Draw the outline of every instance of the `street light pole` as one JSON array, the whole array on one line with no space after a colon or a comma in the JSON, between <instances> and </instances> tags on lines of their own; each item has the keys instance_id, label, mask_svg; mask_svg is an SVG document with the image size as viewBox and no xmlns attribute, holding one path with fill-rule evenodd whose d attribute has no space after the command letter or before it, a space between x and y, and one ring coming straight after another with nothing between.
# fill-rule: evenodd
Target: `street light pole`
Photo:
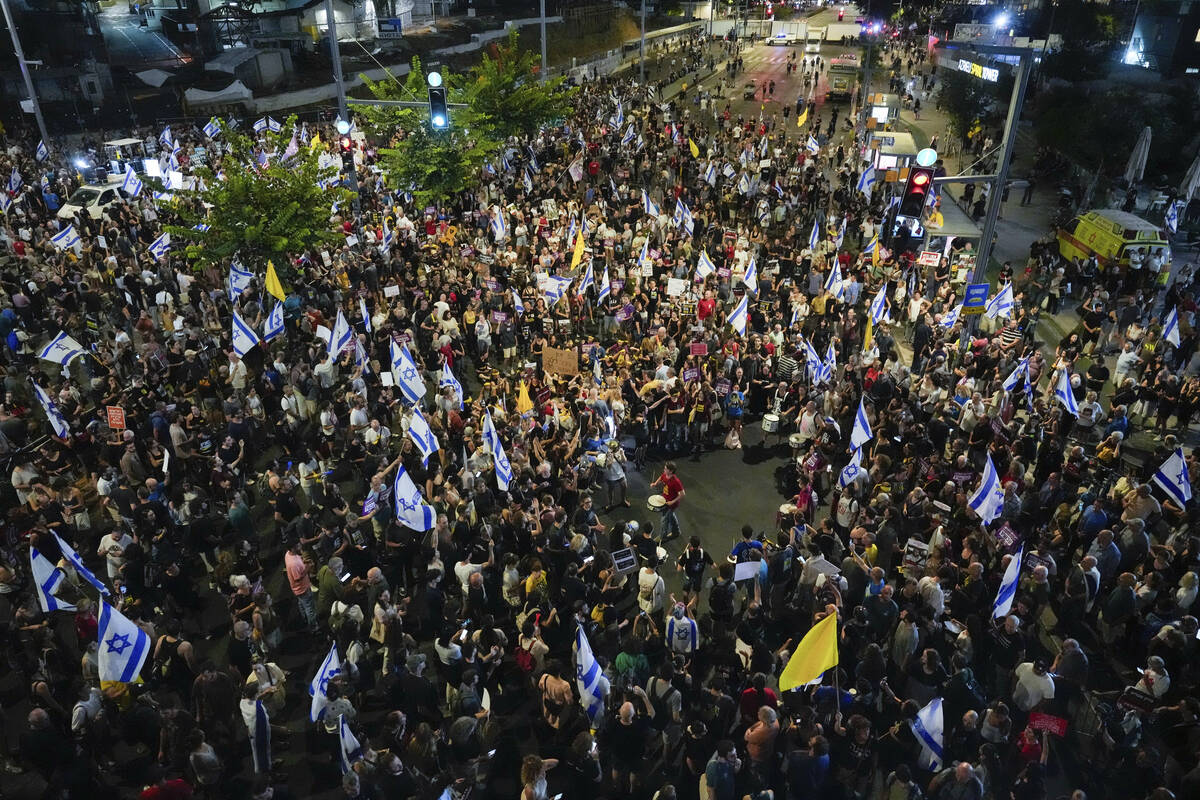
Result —
<instances>
[{"instance_id":1,"label":"street light pole","mask_svg":"<svg viewBox=\"0 0 1200 800\"><path fill-rule=\"evenodd\" d=\"M547 53L546 22L546 7L545 0L540 0L540 24L541 46L541 74L543 82L548 79L548 71L549 67Z\"/></svg>"},{"instance_id":2,"label":"street light pole","mask_svg":"<svg viewBox=\"0 0 1200 800\"><path fill-rule=\"evenodd\" d=\"M338 133L348 133L350 120L344 84L337 33L336 22L332 0L324 0L330 44L330 51L339 107L339 119L346 124L346 131ZM361 206L357 170L352 161L348 176L353 194L352 206L354 214L354 225L357 237L361 245Z\"/></svg>"},{"instance_id":3,"label":"street light pole","mask_svg":"<svg viewBox=\"0 0 1200 800\"><path fill-rule=\"evenodd\" d=\"M642 0L640 12L640 47L639 82L645 84L645 36L646 14L646 0Z\"/></svg>"},{"instance_id":4,"label":"street light pole","mask_svg":"<svg viewBox=\"0 0 1200 800\"><path fill-rule=\"evenodd\" d=\"M37 125L43 142L49 147L49 137L29 69L10 10L7 0L0 0L0 5L7 25L9 29L16 57L27 89Z\"/></svg>"}]
</instances>

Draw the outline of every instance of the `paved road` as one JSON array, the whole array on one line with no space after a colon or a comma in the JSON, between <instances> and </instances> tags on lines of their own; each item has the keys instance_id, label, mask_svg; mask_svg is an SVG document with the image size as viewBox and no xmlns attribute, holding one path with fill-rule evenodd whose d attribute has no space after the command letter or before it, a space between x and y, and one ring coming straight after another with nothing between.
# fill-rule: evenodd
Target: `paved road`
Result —
<instances>
[{"instance_id":1,"label":"paved road","mask_svg":"<svg viewBox=\"0 0 1200 800\"><path fill-rule=\"evenodd\" d=\"M158 30L153 30L149 27L141 27L139 15L128 13L128 5L124 2L119 2L114 6L102 9L98 18L108 51L111 64L129 66L139 70L154 68L170 69L182 65L189 59Z\"/></svg>"}]
</instances>

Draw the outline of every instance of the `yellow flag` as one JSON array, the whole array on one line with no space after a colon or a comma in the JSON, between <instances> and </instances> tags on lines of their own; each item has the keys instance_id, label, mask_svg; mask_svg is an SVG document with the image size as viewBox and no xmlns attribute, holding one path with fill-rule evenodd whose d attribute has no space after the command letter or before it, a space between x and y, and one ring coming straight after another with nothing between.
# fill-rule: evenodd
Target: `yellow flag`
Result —
<instances>
[{"instance_id":1,"label":"yellow flag","mask_svg":"<svg viewBox=\"0 0 1200 800\"><path fill-rule=\"evenodd\" d=\"M806 107L804 111L797 116L797 128L803 128L807 121L808 113L808 108Z\"/></svg>"},{"instance_id":2,"label":"yellow flag","mask_svg":"<svg viewBox=\"0 0 1200 800\"><path fill-rule=\"evenodd\" d=\"M688 142L691 153L694 158L698 158L700 154L699 148L693 140L689 136Z\"/></svg>"},{"instance_id":3,"label":"yellow flag","mask_svg":"<svg viewBox=\"0 0 1200 800\"><path fill-rule=\"evenodd\" d=\"M880 250L881 245L877 234L875 241L875 246L872 251L872 264L877 266L879 262Z\"/></svg>"},{"instance_id":4,"label":"yellow flag","mask_svg":"<svg viewBox=\"0 0 1200 800\"><path fill-rule=\"evenodd\" d=\"M268 260L265 282L265 288L267 292L280 301L286 300L286 294L279 280L272 262Z\"/></svg>"},{"instance_id":5,"label":"yellow flag","mask_svg":"<svg viewBox=\"0 0 1200 800\"><path fill-rule=\"evenodd\" d=\"M873 339L873 320L869 314L868 315L864 336L862 350L865 354L871 350Z\"/></svg>"},{"instance_id":6,"label":"yellow flag","mask_svg":"<svg viewBox=\"0 0 1200 800\"><path fill-rule=\"evenodd\" d=\"M533 404L530 398L528 387L524 381L520 381L518 396L516 403L516 408L519 413L523 415L533 410Z\"/></svg>"},{"instance_id":7,"label":"yellow flag","mask_svg":"<svg viewBox=\"0 0 1200 800\"><path fill-rule=\"evenodd\" d=\"M573 270L578 266L582 259L585 245L583 233L581 229L577 234L570 268Z\"/></svg>"},{"instance_id":8,"label":"yellow flag","mask_svg":"<svg viewBox=\"0 0 1200 800\"><path fill-rule=\"evenodd\" d=\"M318 133L314 132L311 138L309 146L311 150L315 149L321 146L321 141Z\"/></svg>"},{"instance_id":9,"label":"yellow flag","mask_svg":"<svg viewBox=\"0 0 1200 800\"><path fill-rule=\"evenodd\" d=\"M835 613L824 618L810 629L796 648L779 678L780 691L787 691L806 684L820 677L828 669L838 665L837 631L837 617Z\"/></svg>"}]
</instances>

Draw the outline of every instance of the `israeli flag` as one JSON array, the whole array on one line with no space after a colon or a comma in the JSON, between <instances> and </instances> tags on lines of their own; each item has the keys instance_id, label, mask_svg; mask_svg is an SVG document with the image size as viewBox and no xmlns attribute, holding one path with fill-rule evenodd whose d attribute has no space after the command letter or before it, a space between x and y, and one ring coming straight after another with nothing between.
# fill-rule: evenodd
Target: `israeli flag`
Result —
<instances>
[{"instance_id":1,"label":"israeli flag","mask_svg":"<svg viewBox=\"0 0 1200 800\"><path fill-rule=\"evenodd\" d=\"M74 359L84 355L84 350L78 342L64 332L60 332L57 336L46 345L38 354L39 359L50 361L65 366L71 363Z\"/></svg>"},{"instance_id":2,"label":"israeli flag","mask_svg":"<svg viewBox=\"0 0 1200 800\"><path fill-rule=\"evenodd\" d=\"M328 702L327 693L329 683L341 673L341 662L335 642L330 649L310 683L308 690L311 697L310 712L310 722L316 722L323 718Z\"/></svg>"},{"instance_id":3,"label":"israeli flag","mask_svg":"<svg viewBox=\"0 0 1200 800\"><path fill-rule=\"evenodd\" d=\"M1172 202L1167 208L1164 218L1164 225L1173 236L1177 231L1178 225L1178 211L1176 202Z\"/></svg>"},{"instance_id":4,"label":"israeli flag","mask_svg":"<svg viewBox=\"0 0 1200 800\"><path fill-rule=\"evenodd\" d=\"M638 258L638 267L641 268L649 260L649 238L647 237L644 242Z\"/></svg>"},{"instance_id":5,"label":"israeli flag","mask_svg":"<svg viewBox=\"0 0 1200 800\"><path fill-rule=\"evenodd\" d=\"M49 156L49 151L44 141L45 140L40 140L35 151L35 157L38 162L45 161Z\"/></svg>"},{"instance_id":6,"label":"israeli flag","mask_svg":"<svg viewBox=\"0 0 1200 800\"><path fill-rule=\"evenodd\" d=\"M1025 546L1023 542L1015 555L1011 559L1005 571L1000 587L993 603L992 619L1008 616L1012 606L1017 592L1019 576L1023 559Z\"/></svg>"},{"instance_id":7,"label":"israeli flag","mask_svg":"<svg viewBox=\"0 0 1200 800\"><path fill-rule=\"evenodd\" d=\"M1162 333L1163 339L1171 343L1176 347L1180 347L1180 339L1177 307L1171 310L1164 320Z\"/></svg>"},{"instance_id":8,"label":"israeli flag","mask_svg":"<svg viewBox=\"0 0 1200 800\"><path fill-rule=\"evenodd\" d=\"M708 276L716 272L715 266L705 249L703 249L699 257L696 270L698 277L702 280Z\"/></svg>"},{"instance_id":9,"label":"israeli flag","mask_svg":"<svg viewBox=\"0 0 1200 800\"><path fill-rule=\"evenodd\" d=\"M718 173L715 162L710 162L707 167L704 176L704 180L711 186L715 186L718 177Z\"/></svg>"},{"instance_id":10,"label":"israeli flag","mask_svg":"<svg viewBox=\"0 0 1200 800\"><path fill-rule=\"evenodd\" d=\"M623 146L628 144L633 141L636 135L634 125L631 123L627 128L622 138L621 143Z\"/></svg>"},{"instance_id":11,"label":"israeli flag","mask_svg":"<svg viewBox=\"0 0 1200 800\"><path fill-rule=\"evenodd\" d=\"M814 383L820 382L824 370L821 358L811 343L808 339L804 339L805 349L806 365L810 379Z\"/></svg>"},{"instance_id":12,"label":"israeli flag","mask_svg":"<svg viewBox=\"0 0 1200 800\"><path fill-rule=\"evenodd\" d=\"M494 209L494 214L491 223L491 225L496 243L503 242L507 237L507 226L504 218L502 209L497 205Z\"/></svg>"},{"instance_id":13,"label":"israeli flag","mask_svg":"<svg viewBox=\"0 0 1200 800\"><path fill-rule=\"evenodd\" d=\"M0 213L7 214L12 204L12 199L7 192L0 192Z\"/></svg>"},{"instance_id":14,"label":"israeli flag","mask_svg":"<svg viewBox=\"0 0 1200 800\"><path fill-rule=\"evenodd\" d=\"M272 761L271 754L271 741L270 718L261 700L256 700L254 722L250 735L252 763L255 773L270 773Z\"/></svg>"},{"instance_id":15,"label":"israeli flag","mask_svg":"<svg viewBox=\"0 0 1200 800\"><path fill-rule=\"evenodd\" d=\"M611 284L609 276L609 270L607 264L602 279L602 283L598 291L596 301L597 307L601 306L611 295Z\"/></svg>"},{"instance_id":16,"label":"israeli flag","mask_svg":"<svg viewBox=\"0 0 1200 800\"><path fill-rule=\"evenodd\" d=\"M726 162L722 169L722 174L727 178L731 178L738 173L731 163Z\"/></svg>"},{"instance_id":17,"label":"israeli flag","mask_svg":"<svg viewBox=\"0 0 1200 800\"><path fill-rule=\"evenodd\" d=\"M10 177L8 183L8 190L10 193L14 193L20 188L23 183L23 180L15 165L10 173Z\"/></svg>"},{"instance_id":18,"label":"israeli flag","mask_svg":"<svg viewBox=\"0 0 1200 800\"><path fill-rule=\"evenodd\" d=\"M567 294L567 290L572 282L570 278L558 276L551 278L546 287L545 297L548 307L552 308Z\"/></svg>"},{"instance_id":19,"label":"israeli flag","mask_svg":"<svg viewBox=\"0 0 1200 800\"><path fill-rule=\"evenodd\" d=\"M516 313L523 316L525 309L519 293L514 289L510 290Z\"/></svg>"},{"instance_id":20,"label":"israeli flag","mask_svg":"<svg viewBox=\"0 0 1200 800\"><path fill-rule=\"evenodd\" d=\"M408 434L422 453L423 463L427 464L429 457L440 449L438 442L427 421L423 416L418 408L414 408L412 417L409 424Z\"/></svg>"},{"instance_id":21,"label":"israeli flag","mask_svg":"<svg viewBox=\"0 0 1200 800\"><path fill-rule=\"evenodd\" d=\"M759 291L759 286L757 276L756 259L752 257L747 267L743 278L743 282L748 290L757 296Z\"/></svg>"},{"instance_id":22,"label":"israeli flag","mask_svg":"<svg viewBox=\"0 0 1200 800\"><path fill-rule=\"evenodd\" d=\"M170 147L172 140L172 136L170 127L168 124L162 131L158 139L160 143L168 147Z\"/></svg>"},{"instance_id":23,"label":"israeli flag","mask_svg":"<svg viewBox=\"0 0 1200 800\"><path fill-rule=\"evenodd\" d=\"M869 310L871 320L874 325L877 325L888 316L887 311L887 286L886 281L879 289L872 301Z\"/></svg>"},{"instance_id":24,"label":"israeli flag","mask_svg":"<svg viewBox=\"0 0 1200 800\"><path fill-rule=\"evenodd\" d=\"M962 308L962 303L960 303L952 309L944 314L939 324L946 329L952 328L959 320L960 313Z\"/></svg>"},{"instance_id":25,"label":"israeli flag","mask_svg":"<svg viewBox=\"0 0 1200 800\"><path fill-rule=\"evenodd\" d=\"M228 291L231 302L247 290L253 279L253 274L239 266L237 263L231 263L228 281Z\"/></svg>"},{"instance_id":26,"label":"israeli flag","mask_svg":"<svg viewBox=\"0 0 1200 800\"><path fill-rule=\"evenodd\" d=\"M1192 499L1192 492L1188 468L1181 448L1177 448L1173 454L1167 458L1153 475L1153 480L1168 496L1175 505L1182 509Z\"/></svg>"},{"instance_id":27,"label":"israeli flag","mask_svg":"<svg viewBox=\"0 0 1200 800\"><path fill-rule=\"evenodd\" d=\"M727 323L733 327L740 335L744 336L746 332L748 312L748 294L744 294L742 298L727 318Z\"/></svg>"},{"instance_id":28,"label":"israeli flag","mask_svg":"<svg viewBox=\"0 0 1200 800\"><path fill-rule=\"evenodd\" d=\"M737 187L739 193L744 195L749 193L751 189L751 184L748 175L743 173L740 178Z\"/></svg>"},{"instance_id":29,"label":"israeli flag","mask_svg":"<svg viewBox=\"0 0 1200 800\"><path fill-rule=\"evenodd\" d=\"M588 715L593 727L599 725L604 709L605 693L603 683L605 679L601 668L594 656L582 626L577 626L575 637L574 655L577 684L582 705Z\"/></svg>"},{"instance_id":30,"label":"israeli flag","mask_svg":"<svg viewBox=\"0 0 1200 800\"><path fill-rule=\"evenodd\" d=\"M852 449L850 462L840 471L838 481L839 488L844 488L854 482L862 472L861 461L862 463L862 449L857 447Z\"/></svg>"},{"instance_id":31,"label":"israeli flag","mask_svg":"<svg viewBox=\"0 0 1200 800\"><path fill-rule=\"evenodd\" d=\"M492 452L494 461L497 482L501 491L506 491L513 478L512 467L505 453L501 440L493 422L490 411L485 411L485 417L483 427L484 438Z\"/></svg>"},{"instance_id":32,"label":"israeli flag","mask_svg":"<svg viewBox=\"0 0 1200 800\"><path fill-rule=\"evenodd\" d=\"M644 208L644 213L649 216L658 217L660 212L659 208L654 203L647 192L643 188L642 192L642 196Z\"/></svg>"},{"instance_id":33,"label":"israeli flag","mask_svg":"<svg viewBox=\"0 0 1200 800\"><path fill-rule=\"evenodd\" d=\"M53 564L36 547L30 546L31 574L33 578L38 600L44 614L54 611L75 611L77 606L58 599L55 595L65 578L65 572Z\"/></svg>"},{"instance_id":34,"label":"israeli flag","mask_svg":"<svg viewBox=\"0 0 1200 800\"><path fill-rule=\"evenodd\" d=\"M577 291L578 296L584 296L589 287L595 289L593 266L590 260L588 266L582 279Z\"/></svg>"},{"instance_id":35,"label":"israeli flag","mask_svg":"<svg viewBox=\"0 0 1200 800\"><path fill-rule=\"evenodd\" d=\"M573 214L569 219L569 225L565 242L573 244L575 242L577 226L576 220Z\"/></svg>"},{"instance_id":36,"label":"israeli flag","mask_svg":"<svg viewBox=\"0 0 1200 800\"><path fill-rule=\"evenodd\" d=\"M263 332L262 341L268 342L282 333L284 329L284 304L278 301L274 306L265 323Z\"/></svg>"},{"instance_id":37,"label":"israeli flag","mask_svg":"<svg viewBox=\"0 0 1200 800\"><path fill-rule=\"evenodd\" d=\"M366 303L364 298L360 297L359 300L359 307L364 326L367 333L372 333L372 326Z\"/></svg>"},{"instance_id":38,"label":"israeli flag","mask_svg":"<svg viewBox=\"0 0 1200 800\"><path fill-rule=\"evenodd\" d=\"M874 166L869 166L860 176L856 186L857 190L861 193L870 196L873 184L875 183L876 179Z\"/></svg>"},{"instance_id":39,"label":"israeli flag","mask_svg":"<svg viewBox=\"0 0 1200 800\"><path fill-rule=\"evenodd\" d=\"M1018 382L1023 374L1027 376L1029 363L1029 358L1025 357L1019 362L1005 380L1002 387L1007 391L1012 392L1016 387Z\"/></svg>"},{"instance_id":40,"label":"israeli flag","mask_svg":"<svg viewBox=\"0 0 1200 800\"><path fill-rule=\"evenodd\" d=\"M531 146L527 148L529 153L529 166L535 171L540 171L540 167L538 162L536 158L535 152Z\"/></svg>"},{"instance_id":41,"label":"israeli flag","mask_svg":"<svg viewBox=\"0 0 1200 800\"><path fill-rule=\"evenodd\" d=\"M990 319L995 319L999 317L1011 318L1013 310L1015 305L1015 301L1011 283L1008 283L995 295L989 300L986 306L985 311L986 316Z\"/></svg>"},{"instance_id":42,"label":"israeli flag","mask_svg":"<svg viewBox=\"0 0 1200 800\"><path fill-rule=\"evenodd\" d=\"M145 632L108 603L100 600L101 610L98 626L99 681L130 683L136 680L151 649L150 638Z\"/></svg>"},{"instance_id":43,"label":"israeli flag","mask_svg":"<svg viewBox=\"0 0 1200 800\"><path fill-rule=\"evenodd\" d=\"M220 132L220 127L215 117L213 117L204 125L203 130L204 134L209 138L215 138Z\"/></svg>"},{"instance_id":44,"label":"israeli flag","mask_svg":"<svg viewBox=\"0 0 1200 800\"><path fill-rule=\"evenodd\" d=\"M102 596L110 596L110 592L107 586L102 582L87 568L79 554L55 532L51 531L65 559L72 565L78 576L94 587Z\"/></svg>"},{"instance_id":45,"label":"israeli flag","mask_svg":"<svg viewBox=\"0 0 1200 800\"><path fill-rule=\"evenodd\" d=\"M833 260L831 269L823 288L828 293L840 298L842 294L842 287L843 279L840 264L836 259Z\"/></svg>"},{"instance_id":46,"label":"israeli flag","mask_svg":"<svg viewBox=\"0 0 1200 800\"><path fill-rule=\"evenodd\" d=\"M850 440L852 448L858 449L873 438L873 434L865 410L864 402L861 398L859 408L856 414Z\"/></svg>"},{"instance_id":47,"label":"israeli flag","mask_svg":"<svg viewBox=\"0 0 1200 800\"><path fill-rule=\"evenodd\" d=\"M527 192L532 193L534 188L532 178L532 171L528 166L523 174L523 184Z\"/></svg>"},{"instance_id":48,"label":"israeli flag","mask_svg":"<svg viewBox=\"0 0 1200 800\"><path fill-rule=\"evenodd\" d=\"M70 438L70 428L68 423L52 400L42 387L34 382L33 387L36 395L56 436L62 439Z\"/></svg>"},{"instance_id":49,"label":"israeli flag","mask_svg":"<svg viewBox=\"0 0 1200 800\"><path fill-rule=\"evenodd\" d=\"M80 244L81 238L74 228L73 224L69 224L68 226L52 237L51 241L59 251L64 250Z\"/></svg>"},{"instance_id":50,"label":"israeli flag","mask_svg":"<svg viewBox=\"0 0 1200 800\"><path fill-rule=\"evenodd\" d=\"M814 135L810 134L805 145L810 154L817 154L820 149L819 143Z\"/></svg>"},{"instance_id":51,"label":"israeli flag","mask_svg":"<svg viewBox=\"0 0 1200 800\"><path fill-rule=\"evenodd\" d=\"M393 340L390 345L392 365L395 382L408 402L415 406L425 394L427 390L424 380L405 344L398 346Z\"/></svg>"},{"instance_id":52,"label":"israeli flag","mask_svg":"<svg viewBox=\"0 0 1200 800\"><path fill-rule=\"evenodd\" d=\"M909 724L912 732L922 748L918 762L924 768L931 771L941 770L944 762L943 746L944 724L941 697L936 697L923 707Z\"/></svg>"},{"instance_id":53,"label":"israeli flag","mask_svg":"<svg viewBox=\"0 0 1200 800\"><path fill-rule=\"evenodd\" d=\"M336 320L328 341L328 353L335 361L339 356L351 343L353 335L352 330L343 312L339 310Z\"/></svg>"},{"instance_id":54,"label":"israeli flag","mask_svg":"<svg viewBox=\"0 0 1200 800\"><path fill-rule=\"evenodd\" d=\"M268 126L267 117L263 117L254 122L253 129L256 134L260 134L266 130Z\"/></svg>"},{"instance_id":55,"label":"israeli flag","mask_svg":"<svg viewBox=\"0 0 1200 800\"><path fill-rule=\"evenodd\" d=\"M681 198L677 198L675 209L673 217L673 221L676 227L681 227L685 211L685 207Z\"/></svg>"},{"instance_id":56,"label":"israeli flag","mask_svg":"<svg viewBox=\"0 0 1200 800\"><path fill-rule=\"evenodd\" d=\"M618 127L624 123L624 116L622 103L618 100L616 107L616 113L614 119L614 127Z\"/></svg>"},{"instance_id":57,"label":"israeli flag","mask_svg":"<svg viewBox=\"0 0 1200 800\"><path fill-rule=\"evenodd\" d=\"M164 231L149 247L149 252L153 255L156 260L163 258L170 251L170 237L169 233Z\"/></svg>"},{"instance_id":58,"label":"israeli flag","mask_svg":"<svg viewBox=\"0 0 1200 800\"><path fill-rule=\"evenodd\" d=\"M361 745L351 730L344 714L339 716L339 748L341 769L343 774L350 772L354 763L363 759L363 754Z\"/></svg>"},{"instance_id":59,"label":"israeli flag","mask_svg":"<svg viewBox=\"0 0 1200 800\"><path fill-rule=\"evenodd\" d=\"M463 409L463 402L464 394L462 385L454 375L448 362L445 362L438 382L439 388L448 387L452 388L457 398L459 410Z\"/></svg>"},{"instance_id":60,"label":"israeli flag","mask_svg":"<svg viewBox=\"0 0 1200 800\"><path fill-rule=\"evenodd\" d=\"M259 344L259 338L255 332L236 311L232 311L232 346L235 352L239 357L243 357Z\"/></svg>"},{"instance_id":61,"label":"israeli flag","mask_svg":"<svg viewBox=\"0 0 1200 800\"><path fill-rule=\"evenodd\" d=\"M1070 373L1068 369L1063 369L1055 387L1055 395L1069 413L1076 417L1079 415L1078 405L1073 392L1070 380Z\"/></svg>"},{"instance_id":62,"label":"israeli flag","mask_svg":"<svg viewBox=\"0 0 1200 800\"><path fill-rule=\"evenodd\" d=\"M274 132L278 132L282 129L281 123L268 116L267 119L267 126L270 131ZM350 128L353 129L353 123Z\"/></svg>"},{"instance_id":63,"label":"israeli flag","mask_svg":"<svg viewBox=\"0 0 1200 800\"><path fill-rule=\"evenodd\" d=\"M980 518L984 525L989 524L999 516L1003 503L1003 492L998 474L989 453L986 457L985 469L978 488L969 499L968 504Z\"/></svg>"},{"instance_id":64,"label":"israeli flag","mask_svg":"<svg viewBox=\"0 0 1200 800\"><path fill-rule=\"evenodd\" d=\"M1034 392L1030 382L1030 376L1028 368L1025 370L1024 381L1024 390L1028 408L1031 415L1034 410Z\"/></svg>"},{"instance_id":65,"label":"israeli flag","mask_svg":"<svg viewBox=\"0 0 1200 800\"><path fill-rule=\"evenodd\" d=\"M137 197L143 189L143 183L131 167L127 165L127 167L121 189L131 197Z\"/></svg>"}]
</instances>

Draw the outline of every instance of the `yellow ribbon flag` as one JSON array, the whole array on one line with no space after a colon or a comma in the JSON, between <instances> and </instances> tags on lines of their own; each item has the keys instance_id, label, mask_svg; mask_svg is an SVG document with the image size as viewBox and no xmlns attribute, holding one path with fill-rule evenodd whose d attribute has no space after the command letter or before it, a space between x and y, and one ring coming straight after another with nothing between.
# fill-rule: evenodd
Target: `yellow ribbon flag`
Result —
<instances>
[{"instance_id":1,"label":"yellow ribbon flag","mask_svg":"<svg viewBox=\"0 0 1200 800\"><path fill-rule=\"evenodd\" d=\"M875 242L875 246L872 252L872 264L877 266L879 262L880 251L881 245L877 235Z\"/></svg>"},{"instance_id":2,"label":"yellow ribbon flag","mask_svg":"<svg viewBox=\"0 0 1200 800\"><path fill-rule=\"evenodd\" d=\"M582 259L584 251L585 244L582 230L577 232L570 269L574 270L578 266Z\"/></svg>"},{"instance_id":3,"label":"yellow ribbon flag","mask_svg":"<svg viewBox=\"0 0 1200 800\"><path fill-rule=\"evenodd\" d=\"M530 398L528 387L524 381L520 381L519 386L518 397L516 403L517 412L523 415L528 413L533 410L533 404Z\"/></svg>"},{"instance_id":4,"label":"yellow ribbon flag","mask_svg":"<svg viewBox=\"0 0 1200 800\"><path fill-rule=\"evenodd\" d=\"M863 354L871 351L873 340L873 320L868 313L862 349Z\"/></svg>"},{"instance_id":5,"label":"yellow ribbon flag","mask_svg":"<svg viewBox=\"0 0 1200 800\"><path fill-rule=\"evenodd\" d=\"M311 151L321 146L321 141L318 133L314 132L312 136L309 145Z\"/></svg>"},{"instance_id":6,"label":"yellow ribbon flag","mask_svg":"<svg viewBox=\"0 0 1200 800\"><path fill-rule=\"evenodd\" d=\"M268 260L265 282L265 288L267 292L280 301L286 300L286 294L280 282L276 273L272 262Z\"/></svg>"},{"instance_id":7,"label":"yellow ribbon flag","mask_svg":"<svg viewBox=\"0 0 1200 800\"><path fill-rule=\"evenodd\" d=\"M803 128L807 121L808 113L808 108L806 107L802 113L797 116L797 128Z\"/></svg>"},{"instance_id":8,"label":"yellow ribbon flag","mask_svg":"<svg viewBox=\"0 0 1200 800\"><path fill-rule=\"evenodd\" d=\"M698 158L700 154L699 148L695 142L689 137L688 142L691 153L694 158Z\"/></svg>"},{"instance_id":9,"label":"yellow ribbon flag","mask_svg":"<svg viewBox=\"0 0 1200 800\"><path fill-rule=\"evenodd\" d=\"M830 614L811 628L794 651L779 679L780 691L787 691L807 684L817 679L828 669L838 665L837 630L837 614Z\"/></svg>"}]
</instances>

